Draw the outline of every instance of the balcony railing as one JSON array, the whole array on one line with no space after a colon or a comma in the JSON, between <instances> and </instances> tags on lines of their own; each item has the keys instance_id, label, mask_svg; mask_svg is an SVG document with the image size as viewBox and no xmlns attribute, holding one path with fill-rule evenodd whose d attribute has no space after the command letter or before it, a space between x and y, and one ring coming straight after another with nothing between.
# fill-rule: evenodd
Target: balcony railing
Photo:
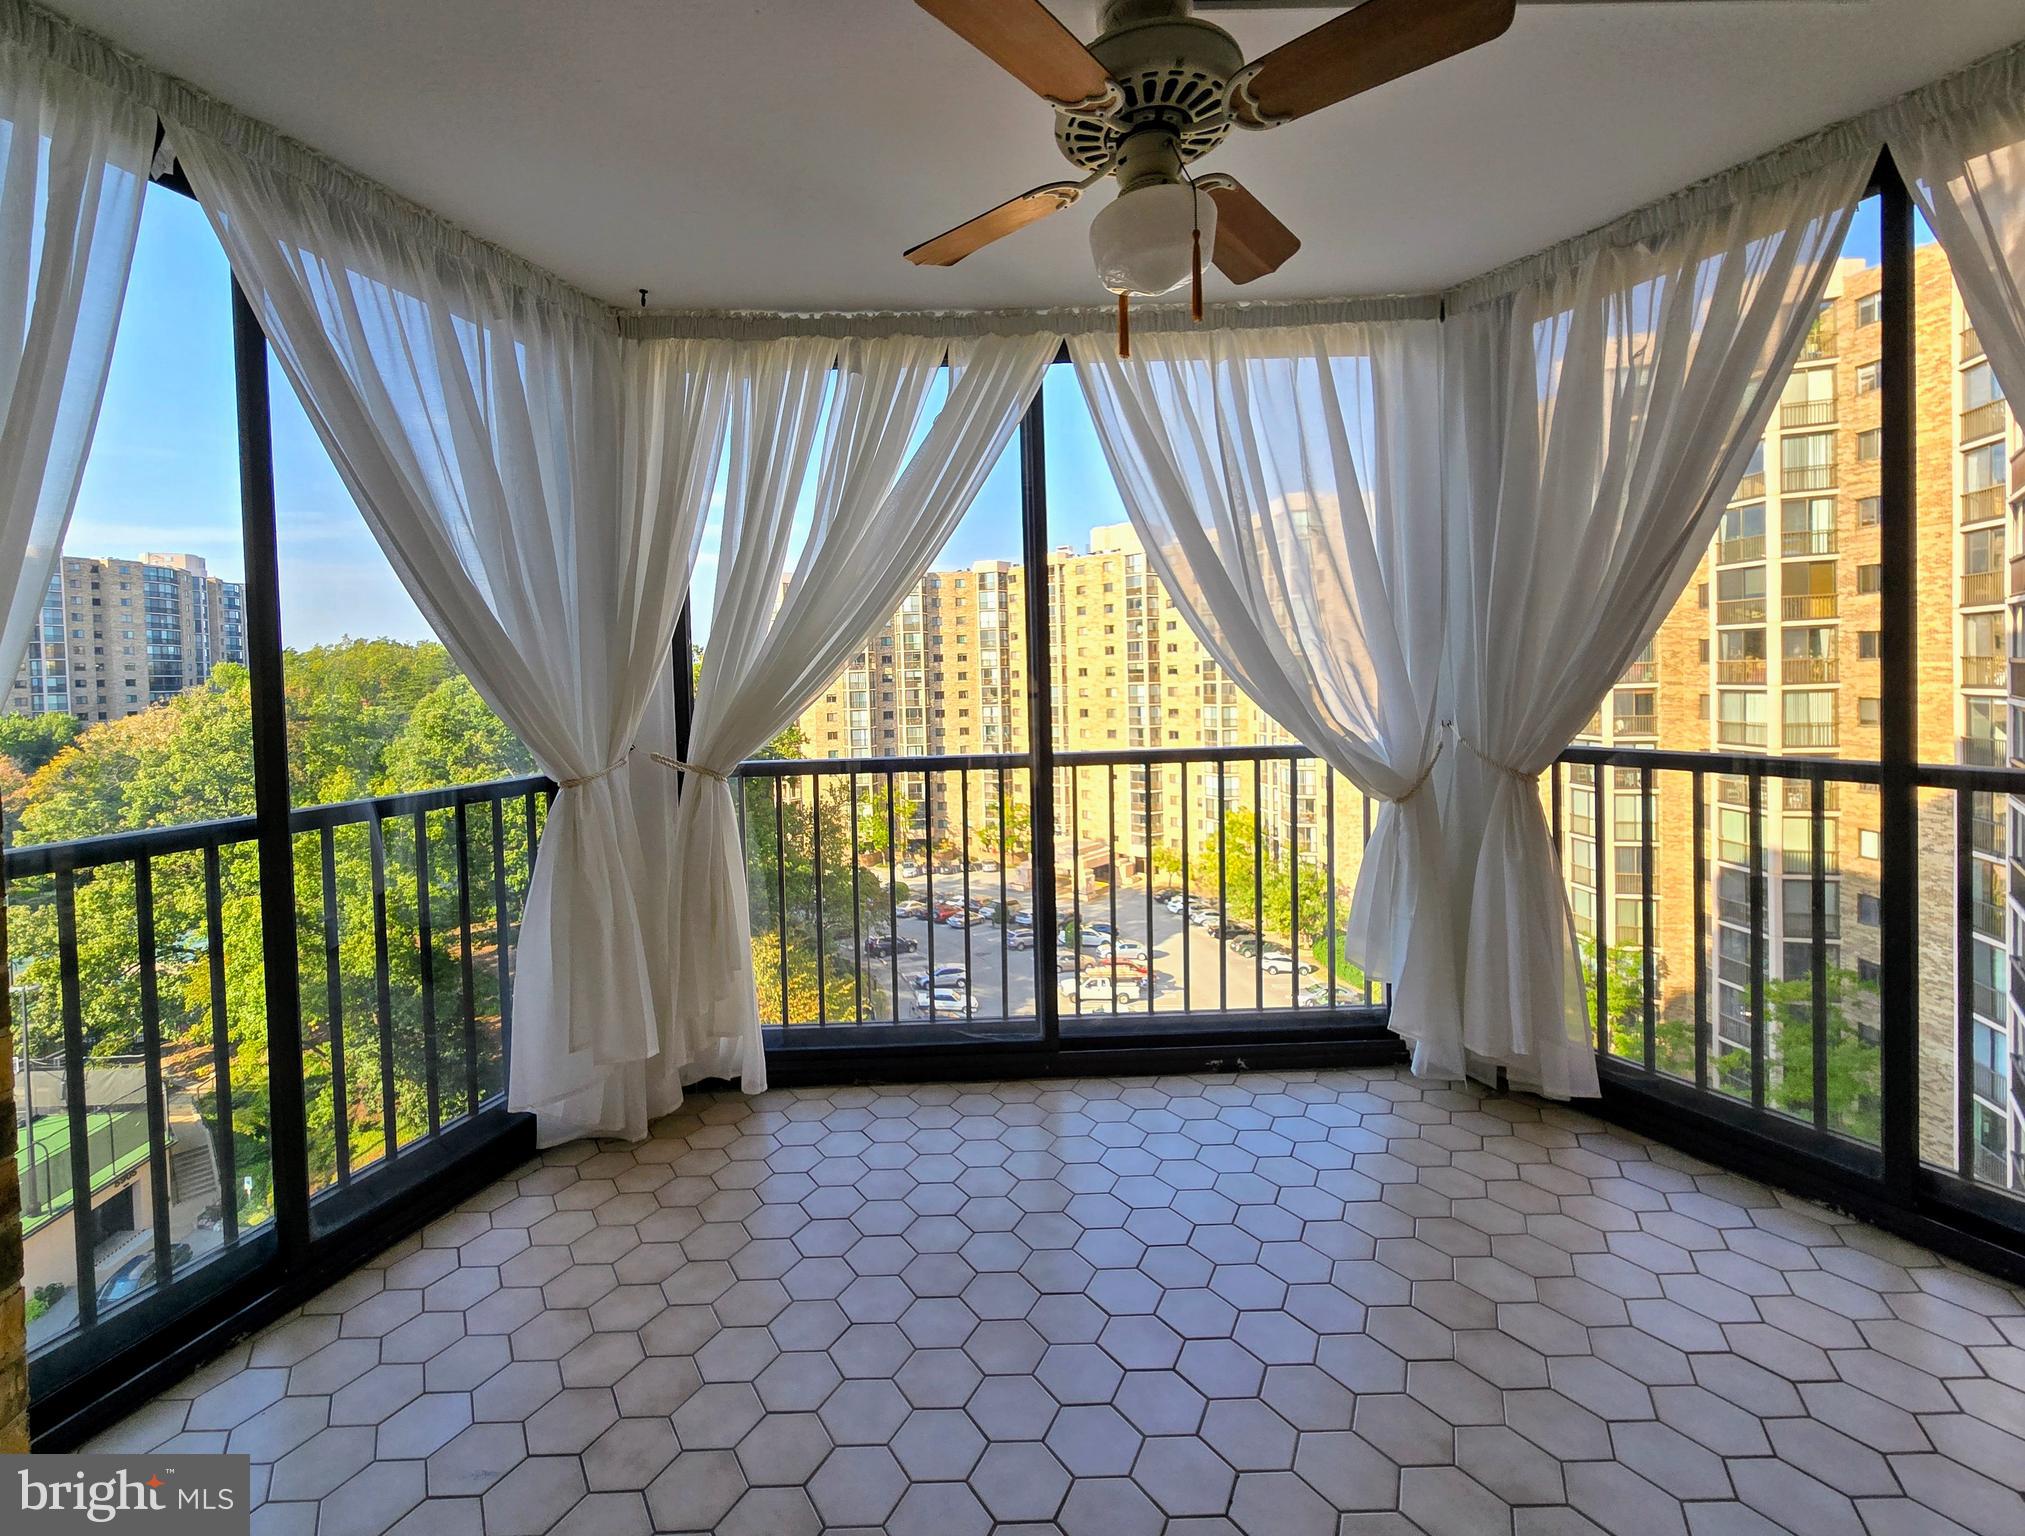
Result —
<instances>
[{"instance_id":1,"label":"balcony railing","mask_svg":"<svg viewBox=\"0 0 2025 1536\"><path fill-rule=\"evenodd\" d=\"M1993 485L1962 493L1960 505L1961 523L1967 525L1989 522L2002 519L2006 507L2003 486Z\"/></svg>"},{"instance_id":2,"label":"balcony railing","mask_svg":"<svg viewBox=\"0 0 2025 1536\"><path fill-rule=\"evenodd\" d=\"M1299 747L1234 747L1056 755L1052 790L1053 866L1034 867L1031 761L1023 755L747 762L735 778L745 839L760 1012L771 1050L929 1036L956 1028L964 1039L1038 1040L1046 1017L1059 1016L1064 1032L1125 1031L1265 1017L1326 1025L1343 1010L1376 1006L1384 995L1337 953L1354 872L1350 863L1378 809ZM1306 817L1290 787L1306 773L1317 779Z\"/></svg>"},{"instance_id":3,"label":"balcony railing","mask_svg":"<svg viewBox=\"0 0 2025 1536\"><path fill-rule=\"evenodd\" d=\"M1993 570L1965 574L1962 578L1961 605L1968 607L2001 605L2005 600L2003 572Z\"/></svg>"},{"instance_id":4,"label":"balcony railing","mask_svg":"<svg viewBox=\"0 0 2025 1536\"><path fill-rule=\"evenodd\" d=\"M1782 658L1782 681L1789 685L1819 685L1836 683L1838 675L1838 659L1832 656L1812 657L1789 657Z\"/></svg>"},{"instance_id":5,"label":"balcony railing","mask_svg":"<svg viewBox=\"0 0 2025 1536\"><path fill-rule=\"evenodd\" d=\"M1781 484L1783 492L1820 491L1832 489L1836 483L1837 468L1832 464L1783 465L1781 472Z\"/></svg>"},{"instance_id":6,"label":"balcony railing","mask_svg":"<svg viewBox=\"0 0 2025 1536\"><path fill-rule=\"evenodd\" d=\"M1965 444L2000 435L2006 431L2009 423L2008 407L2003 400L1995 400L1967 410L1961 414L1959 433L1961 441Z\"/></svg>"},{"instance_id":7,"label":"balcony railing","mask_svg":"<svg viewBox=\"0 0 2025 1536\"><path fill-rule=\"evenodd\" d=\"M1960 359L1964 363L1968 363L1984 355L1984 349L1977 331L1973 325L1965 325L1959 333Z\"/></svg>"},{"instance_id":8,"label":"balcony railing","mask_svg":"<svg viewBox=\"0 0 2025 1536\"><path fill-rule=\"evenodd\" d=\"M1781 537L1781 552L1784 557L1827 556L1837 552L1837 533L1833 527L1820 528L1792 529L1783 531Z\"/></svg>"},{"instance_id":9,"label":"balcony railing","mask_svg":"<svg viewBox=\"0 0 2025 1536\"><path fill-rule=\"evenodd\" d=\"M1764 657L1717 660L1717 683L1729 685L1763 685L1766 681L1768 667Z\"/></svg>"},{"instance_id":10,"label":"balcony railing","mask_svg":"<svg viewBox=\"0 0 2025 1536\"><path fill-rule=\"evenodd\" d=\"M1764 535L1753 535L1735 538L1718 540L1716 560L1721 564L1741 563L1761 560L1765 557L1766 543Z\"/></svg>"},{"instance_id":11,"label":"balcony railing","mask_svg":"<svg viewBox=\"0 0 2025 1536\"><path fill-rule=\"evenodd\" d=\"M1835 721L1789 721L1783 722L1782 740L1786 749L1806 751L1834 748L1838 740L1838 727Z\"/></svg>"},{"instance_id":12,"label":"balcony railing","mask_svg":"<svg viewBox=\"0 0 2025 1536\"><path fill-rule=\"evenodd\" d=\"M1717 625L1735 625L1764 624L1766 617L1766 600L1762 596L1756 597L1717 601L1715 610Z\"/></svg>"},{"instance_id":13,"label":"balcony railing","mask_svg":"<svg viewBox=\"0 0 2025 1536\"><path fill-rule=\"evenodd\" d=\"M270 1073L294 1074L307 1108L307 1145L293 1149L306 1168L313 1231L366 1217L388 1190L410 1187L502 1108L511 1015L515 940L549 784L532 778L294 810L289 817L296 866L302 1051L298 1062L269 1062L266 1034L266 959L259 936L258 819L248 817L7 848L2 861L17 1026L31 1060L19 1089L25 1230L42 1274L28 1335L32 1355L85 1338L112 1312L161 1306L206 1290L273 1235L276 1201ZM93 1218L77 1220L78 1191L88 1191Z\"/></svg>"},{"instance_id":14,"label":"balcony railing","mask_svg":"<svg viewBox=\"0 0 2025 1536\"><path fill-rule=\"evenodd\" d=\"M1832 424L1836 418L1836 403L1832 398L1783 402L1780 409L1780 424L1785 429L1816 427Z\"/></svg>"},{"instance_id":15,"label":"balcony railing","mask_svg":"<svg viewBox=\"0 0 2025 1536\"><path fill-rule=\"evenodd\" d=\"M1966 654L1961 659L1963 686L1973 688L2000 688L2006 685L2007 661L2004 656Z\"/></svg>"},{"instance_id":16,"label":"balcony railing","mask_svg":"<svg viewBox=\"0 0 2025 1536\"><path fill-rule=\"evenodd\" d=\"M1614 733L1619 736L1654 736L1658 735L1657 716L1655 712L1637 712L1633 713L1618 713L1613 716Z\"/></svg>"},{"instance_id":17,"label":"balcony railing","mask_svg":"<svg viewBox=\"0 0 2025 1536\"><path fill-rule=\"evenodd\" d=\"M1786 621L1831 619L1837 617L1838 603L1836 593L1809 593L1781 596L1781 616Z\"/></svg>"},{"instance_id":18,"label":"balcony railing","mask_svg":"<svg viewBox=\"0 0 2025 1536\"><path fill-rule=\"evenodd\" d=\"M1620 683L1627 685L1651 685L1657 681L1658 667L1656 661L1644 660L1631 663L1620 678Z\"/></svg>"},{"instance_id":19,"label":"balcony railing","mask_svg":"<svg viewBox=\"0 0 2025 1536\"><path fill-rule=\"evenodd\" d=\"M1824 314L1813 323L1805 339L1799 361L1803 363L1821 360L1835 355L1838 343L1837 328L1833 320Z\"/></svg>"},{"instance_id":20,"label":"balcony railing","mask_svg":"<svg viewBox=\"0 0 2025 1536\"><path fill-rule=\"evenodd\" d=\"M1766 477L1764 471L1760 470L1746 474L1741 478L1731 500L1733 504L1763 499L1766 492Z\"/></svg>"},{"instance_id":21,"label":"balcony railing","mask_svg":"<svg viewBox=\"0 0 2025 1536\"><path fill-rule=\"evenodd\" d=\"M1958 759L1961 764L1980 767L1996 767L2005 761L2005 743L2001 738L1991 737L1958 737Z\"/></svg>"}]
</instances>

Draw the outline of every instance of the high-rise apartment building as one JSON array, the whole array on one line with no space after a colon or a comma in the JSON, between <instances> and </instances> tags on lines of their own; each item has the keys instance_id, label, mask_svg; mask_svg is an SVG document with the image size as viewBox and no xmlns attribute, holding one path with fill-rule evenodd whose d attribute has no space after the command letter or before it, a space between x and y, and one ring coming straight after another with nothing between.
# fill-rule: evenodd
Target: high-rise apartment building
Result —
<instances>
[{"instance_id":1,"label":"high-rise apartment building","mask_svg":"<svg viewBox=\"0 0 2025 1536\"><path fill-rule=\"evenodd\" d=\"M89 724L122 718L203 683L218 663L246 661L244 585L209 576L203 558L187 554L144 554L137 560L64 557L52 578L24 665L7 695L6 710L19 714L66 712Z\"/></svg>"},{"instance_id":2,"label":"high-rise apartment building","mask_svg":"<svg viewBox=\"0 0 2025 1536\"><path fill-rule=\"evenodd\" d=\"M1881 271L1846 259L1696 578L1580 739L1597 745L1866 760L1881 756ZM2025 626L2025 494L2013 467L2018 435L1937 245L1915 252L1917 744L1921 761L1989 766L2025 763L2025 672L2014 682L2005 622ZM1686 1018L1695 1004L1693 828L1703 828L1711 950L1706 959L1712 1055L1747 1062L1753 1033L1752 814L1746 780L1709 772L1699 809L1687 774L1656 774L1650 810L1640 807L1640 771L1575 768L1565 778L1564 855L1578 929L1613 949L1640 945L1650 878L1662 1013ZM2025 1181L2025 1094L2014 1064L2025 1037L2025 1005L2013 998L2013 954L2025 967L2025 863L2013 875L2012 850L2025 859L2025 801L1992 795L1969 796L1969 974L1957 989L1955 794L1921 792L1919 968L1923 1156L1952 1164L1960 996L1967 996L1974 1032L1970 1138L1978 1178L1997 1183ZM1823 783L1801 776L1769 781L1757 828L1767 990L1812 976L1817 856L1820 862L1822 942L1832 1002L1851 1026L1874 1037L1880 960L1879 796L1871 785ZM1650 814L1657 853L1649 876L1642 863L1642 818Z\"/></svg>"}]
</instances>

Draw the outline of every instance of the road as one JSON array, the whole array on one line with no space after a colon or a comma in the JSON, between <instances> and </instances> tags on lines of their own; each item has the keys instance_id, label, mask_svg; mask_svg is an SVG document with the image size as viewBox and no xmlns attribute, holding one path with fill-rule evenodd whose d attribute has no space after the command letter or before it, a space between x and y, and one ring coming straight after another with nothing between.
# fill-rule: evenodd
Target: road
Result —
<instances>
[{"instance_id":1,"label":"road","mask_svg":"<svg viewBox=\"0 0 2025 1536\"><path fill-rule=\"evenodd\" d=\"M1295 988L1287 975L1259 975L1257 964L1154 902L1149 926L1146 888L1123 884L1116 890L1115 925L1124 936L1148 944L1153 996L1120 1009L1125 1015L1292 1008ZM1033 1017L1036 951L1012 949L997 923L983 920L964 930L902 917L896 931L918 947L898 957L903 1019L924 1018L913 1006L913 981L934 967L961 966L970 981L975 1019ZM1112 897L1107 889L1082 901L1083 924L1114 922ZM971 897L993 903L1000 898L998 874L972 872L969 890ZM961 874L937 874L932 883L936 901L960 901L965 891ZM1005 895L1019 912L1031 912L1031 891L1017 875L1006 876ZM866 958L867 969L890 990L893 960ZM1085 1001L1079 1013L1092 1022L1112 1022L1111 1012L1101 1003ZM831 930L828 942L833 953L850 954L852 934ZM1077 1003L1062 999L1064 1028L1075 1028ZM1076 904L1064 902L1060 915L1064 924L1076 919ZM921 892L927 881L902 879L910 890ZM1082 953L1094 964L1094 950Z\"/></svg>"}]
</instances>

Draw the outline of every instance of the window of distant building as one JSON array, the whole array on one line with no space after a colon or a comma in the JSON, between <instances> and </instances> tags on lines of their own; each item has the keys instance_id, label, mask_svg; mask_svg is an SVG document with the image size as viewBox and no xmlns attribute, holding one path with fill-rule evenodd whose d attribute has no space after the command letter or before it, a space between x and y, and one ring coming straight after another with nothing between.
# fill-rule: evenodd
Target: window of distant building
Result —
<instances>
[{"instance_id":1,"label":"window of distant building","mask_svg":"<svg viewBox=\"0 0 2025 1536\"><path fill-rule=\"evenodd\" d=\"M1880 323L1882 312L1882 299L1881 292L1863 295L1857 299L1856 306L1856 319L1858 327L1869 327Z\"/></svg>"}]
</instances>

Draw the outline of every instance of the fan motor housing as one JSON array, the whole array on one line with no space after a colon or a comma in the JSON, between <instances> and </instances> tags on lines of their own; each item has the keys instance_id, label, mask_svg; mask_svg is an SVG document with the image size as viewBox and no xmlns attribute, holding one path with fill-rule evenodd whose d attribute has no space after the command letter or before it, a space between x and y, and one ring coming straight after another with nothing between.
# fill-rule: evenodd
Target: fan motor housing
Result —
<instances>
[{"instance_id":1,"label":"fan motor housing","mask_svg":"<svg viewBox=\"0 0 2025 1536\"><path fill-rule=\"evenodd\" d=\"M1115 27L1088 46L1119 87L1123 103L1104 112L1058 109L1056 133L1058 147L1068 161L1092 172L1111 165L1122 139L1136 131L1156 127L1169 131L1182 164L1192 162L1216 147L1229 134L1228 84L1243 64L1242 49L1224 29L1190 16L1169 14Z\"/></svg>"}]
</instances>

